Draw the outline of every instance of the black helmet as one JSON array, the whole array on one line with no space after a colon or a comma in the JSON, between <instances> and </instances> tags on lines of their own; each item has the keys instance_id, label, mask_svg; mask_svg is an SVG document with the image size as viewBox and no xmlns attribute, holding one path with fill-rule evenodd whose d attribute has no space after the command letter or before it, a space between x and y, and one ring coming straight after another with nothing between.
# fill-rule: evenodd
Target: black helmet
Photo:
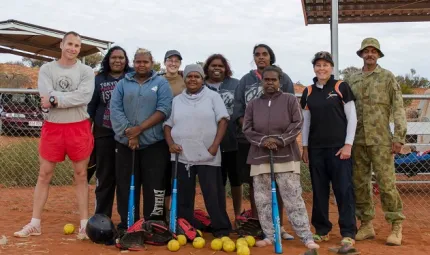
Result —
<instances>
[{"instance_id":1,"label":"black helmet","mask_svg":"<svg viewBox=\"0 0 430 255\"><path fill-rule=\"evenodd\" d=\"M91 241L101 244L113 244L117 234L117 232L113 223L109 217L103 214L94 214L88 221L86 228L86 233Z\"/></svg>"}]
</instances>

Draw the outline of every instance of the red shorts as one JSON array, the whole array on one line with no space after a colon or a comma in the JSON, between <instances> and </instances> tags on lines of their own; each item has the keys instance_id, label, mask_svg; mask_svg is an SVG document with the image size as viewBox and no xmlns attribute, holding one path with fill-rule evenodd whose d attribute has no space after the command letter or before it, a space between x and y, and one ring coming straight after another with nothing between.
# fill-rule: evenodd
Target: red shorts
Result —
<instances>
[{"instance_id":1,"label":"red shorts","mask_svg":"<svg viewBox=\"0 0 430 255\"><path fill-rule=\"evenodd\" d=\"M88 119L83 121L74 123L54 123L45 121L42 129L39 147L39 152L42 158L52 162L61 162L65 160L66 154L69 158L69 159L75 162L89 158L92 152L94 145L94 138L91 129L91 123Z\"/></svg>"}]
</instances>

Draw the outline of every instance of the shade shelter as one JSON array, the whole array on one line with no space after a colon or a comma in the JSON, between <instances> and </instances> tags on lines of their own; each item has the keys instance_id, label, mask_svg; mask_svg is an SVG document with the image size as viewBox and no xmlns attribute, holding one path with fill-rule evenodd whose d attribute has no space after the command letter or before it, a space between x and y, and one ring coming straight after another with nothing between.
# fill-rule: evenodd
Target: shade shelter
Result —
<instances>
[{"instance_id":1,"label":"shade shelter","mask_svg":"<svg viewBox=\"0 0 430 255\"><path fill-rule=\"evenodd\" d=\"M14 20L7 20L5 21L0 21L0 53L7 53L39 60L47 61L51 61L54 59L59 59L61 56L60 44L64 35L67 32ZM113 42L98 39L82 35L81 36L81 43L82 41L81 51L78 57L82 59L85 63L85 56L100 52L103 54L106 50L110 48Z\"/></svg>"}]
</instances>

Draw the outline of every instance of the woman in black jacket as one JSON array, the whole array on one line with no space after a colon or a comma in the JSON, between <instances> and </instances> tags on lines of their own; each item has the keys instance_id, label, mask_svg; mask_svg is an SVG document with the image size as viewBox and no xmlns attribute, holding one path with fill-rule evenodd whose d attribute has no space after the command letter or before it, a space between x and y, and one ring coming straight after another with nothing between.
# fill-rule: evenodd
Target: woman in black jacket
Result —
<instances>
[{"instance_id":1,"label":"woman in black jacket","mask_svg":"<svg viewBox=\"0 0 430 255\"><path fill-rule=\"evenodd\" d=\"M110 109L109 105L112 93L118 81L122 79L129 70L129 60L125 50L119 46L114 46L108 51L101 64L101 69L95 78L95 88L92 99L88 106L88 112L93 122L93 134L95 138L95 144L92 156L96 171L96 187L95 191L96 199L96 206L95 213L105 214L111 218L116 184L115 177L115 145L114 134L110 119Z\"/></svg>"},{"instance_id":2,"label":"woman in black jacket","mask_svg":"<svg viewBox=\"0 0 430 255\"><path fill-rule=\"evenodd\" d=\"M316 76L313 80L313 84L304 90L301 100L301 105L303 109L304 121L302 136L303 150L302 158L305 163L309 163L313 192L312 223L316 230L314 238L317 242L328 241L332 225L329 219L329 208L330 184L332 184L338 207L339 215L339 225L342 238L341 252L345 253L355 251L354 247L356 230L355 203L352 176L352 170L351 149L354 139L357 122L356 110L354 102L355 98L348 84L340 80L336 80L332 74L334 63L329 52L317 52L312 62Z\"/></svg>"}]
</instances>

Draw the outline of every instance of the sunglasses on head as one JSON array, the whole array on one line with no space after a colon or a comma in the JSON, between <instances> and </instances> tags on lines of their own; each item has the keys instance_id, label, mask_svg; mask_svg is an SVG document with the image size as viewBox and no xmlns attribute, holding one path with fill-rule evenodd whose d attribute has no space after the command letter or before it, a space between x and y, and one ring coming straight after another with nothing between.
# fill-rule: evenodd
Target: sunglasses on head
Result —
<instances>
[{"instance_id":1,"label":"sunglasses on head","mask_svg":"<svg viewBox=\"0 0 430 255\"><path fill-rule=\"evenodd\" d=\"M321 51L321 52L316 53L315 56L316 57L320 58L331 57L331 54L330 53L325 51Z\"/></svg>"}]
</instances>

